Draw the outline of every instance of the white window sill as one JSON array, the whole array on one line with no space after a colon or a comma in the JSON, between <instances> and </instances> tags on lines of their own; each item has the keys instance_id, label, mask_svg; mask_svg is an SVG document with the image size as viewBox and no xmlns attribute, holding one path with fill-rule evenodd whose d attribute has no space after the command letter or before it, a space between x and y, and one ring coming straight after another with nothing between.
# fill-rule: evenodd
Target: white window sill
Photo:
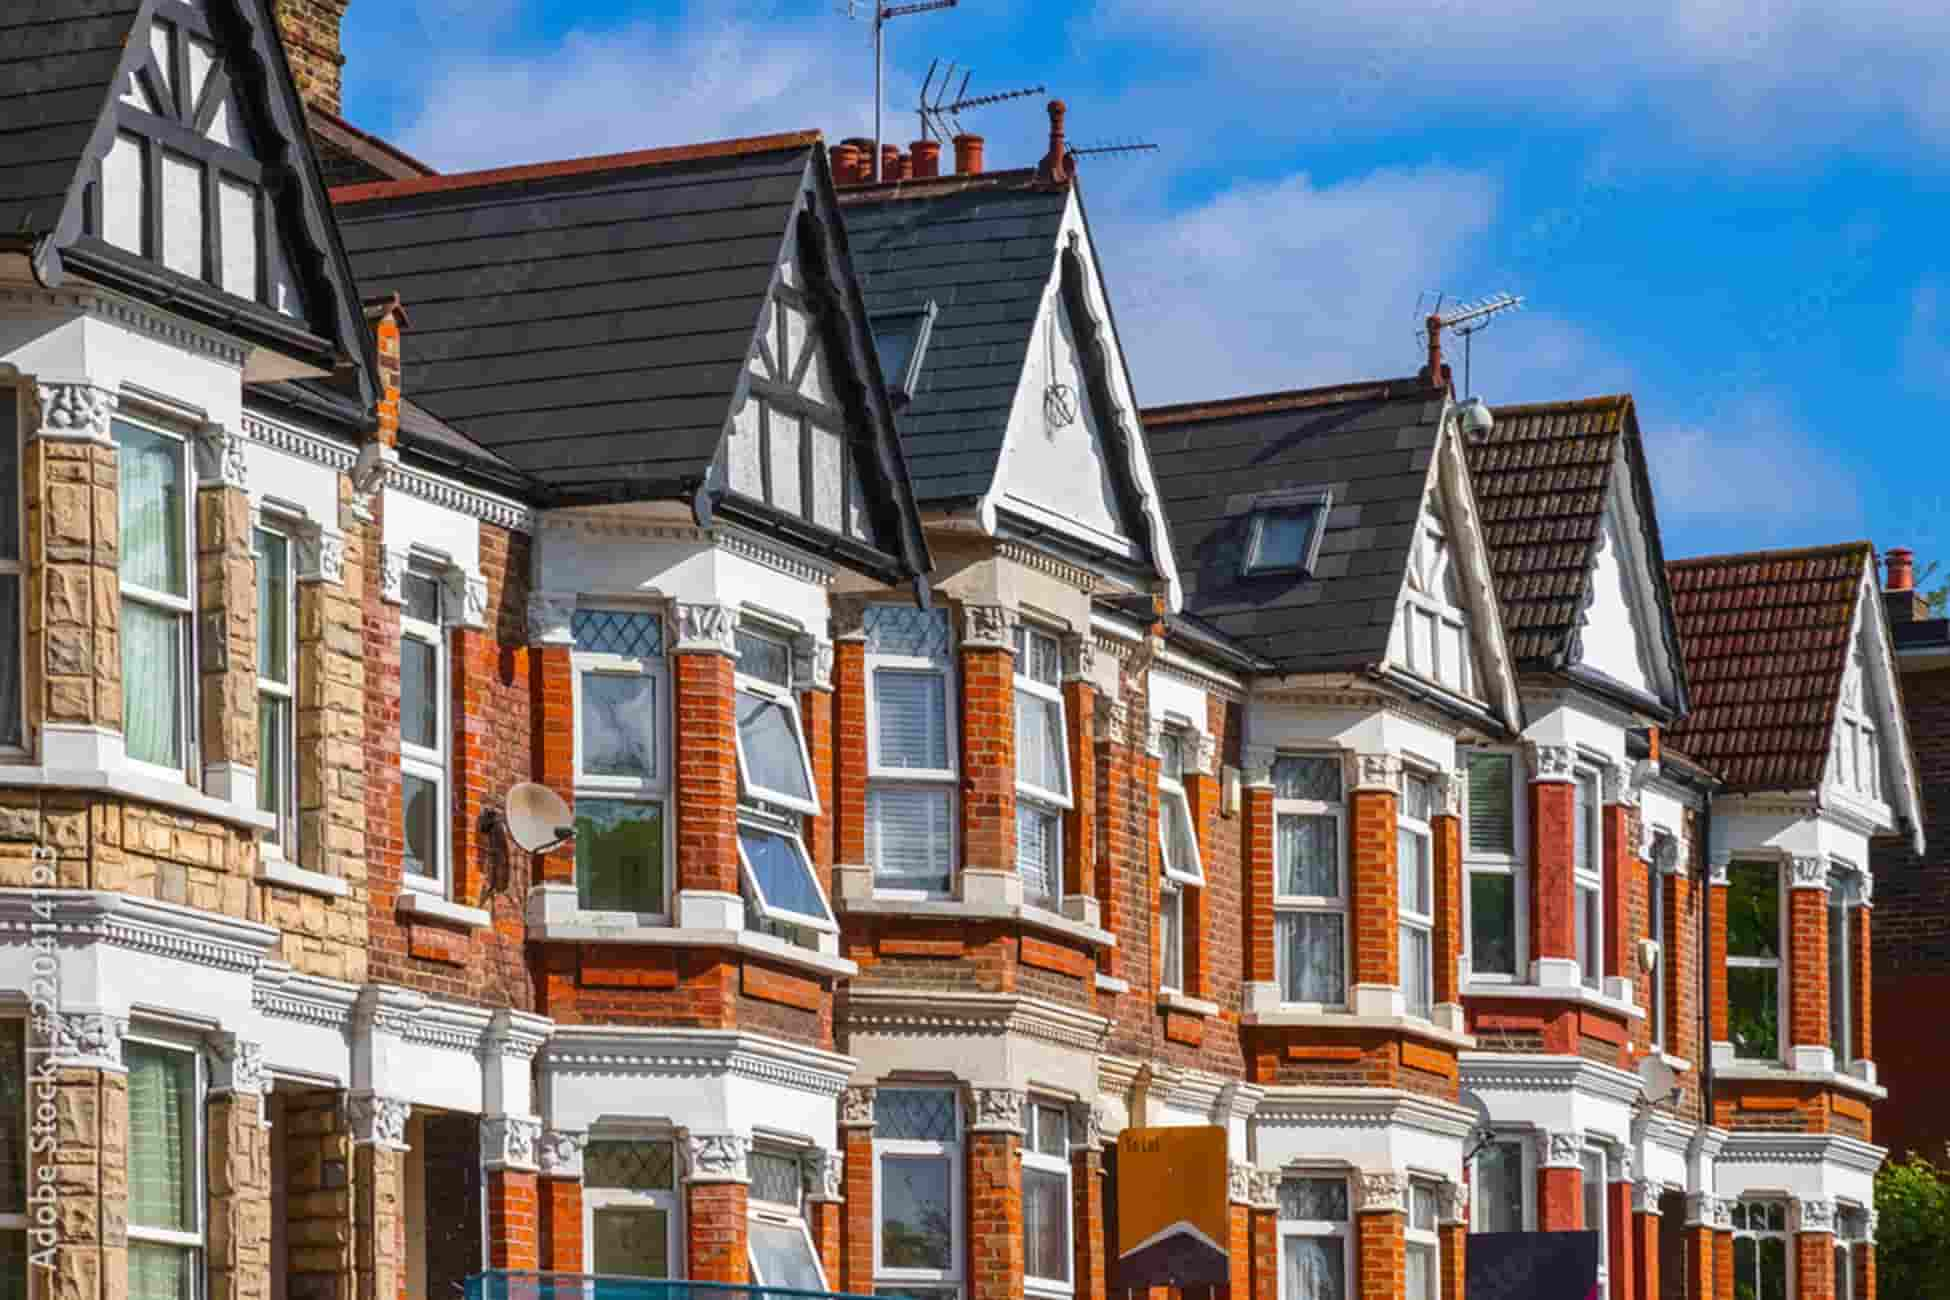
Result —
<instances>
[{"instance_id":1,"label":"white window sill","mask_svg":"<svg viewBox=\"0 0 1950 1300\"><path fill-rule=\"evenodd\" d=\"M1066 1300L1074 1295L1074 1289L1067 1285L1055 1282L1047 1282L1025 1278L1023 1285L1023 1291L1026 1296L1043 1298L1041 1300Z\"/></svg>"},{"instance_id":2,"label":"white window sill","mask_svg":"<svg viewBox=\"0 0 1950 1300\"><path fill-rule=\"evenodd\" d=\"M1644 1019L1648 1012L1630 1002L1608 997L1584 985L1542 985L1519 983L1488 982L1473 980L1463 986L1462 993L1464 999L1497 999L1541 1001L1576 1004L1602 1010L1631 1019Z\"/></svg>"},{"instance_id":3,"label":"white window sill","mask_svg":"<svg viewBox=\"0 0 1950 1300\"><path fill-rule=\"evenodd\" d=\"M1253 1026L1328 1029L1375 1029L1391 1031L1464 1050L1473 1050L1477 1044L1473 1035L1450 1030L1420 1017L1356 1015L1351 1011L1291 1009L1248 1011L1242 1015L1240 1023Z\"/></svg>"},{"instance_id":4,"label":"white window sill","mask_svg":"<svg viewBox=\"0 0 1950 1300\"><path fill-rule=\"evenodd\" d=\"M1200 1017L1212 1017L1219 1014L1219 1006L1216 1002L1190 997L1178 990L1160 989L1156 1004L1162 1009Z\"/></svg>"},{"instance_id":5,"label":"white window sill","mask_svg":"<svg viewBox=\"0 0 1950 1300\"><path fill-rule=\"evenodd\" d=\"M576 913L569 920L529 918L528 938L537 941L620 944L651 946L729 948L833 977L851 977L858 974L858 965L848 959L807 949L774 936L746 930L685 928L636 924L617 925L596 920L600 917L615 917L616 913Z\"/></svg>"},{"instance_id":6,"label":"white window sill","mask_svg":"<svg viewBox=\"0 0 1950 1300\"><path fill-rule=\"evenodd\" d=\"M1129 992L1131 986L1127 980L1100 972L1095 977L1096 990L1100 992L1121 995Z\"/></svg>"},{"instance_id":7,"label":"white window sill","mask_svg":"<svg viewBox=\"0 0 1950 1300\"><path fill-rule=\"evenodd\" d=\"M265 855L261 857L256 879L260 882L334 898L345 898L351 894L351 886L340 878L303 868L280 857Z\"/></svg>"},{"instance_id":8,"label":"white window sill","mask_svg":"<svg viewBox=\"0 0 1950 1300\"><path fill-rule=\"evenodd\" d=\"M428 918L433 920L475 928L485 928L492 924L492 914L485 909L460 904L408 888L401 892L398 903L399 912Z\"/></svg>"},{"instance_id":9,"label":"white window sill","mask_svg":"<svg viewBox=\"0 0 1950 1300\"><path fill-rule=\"evenodd\" d=\"M947 920L1007 920L1106 949L1116 947L1116 937L1103 928L1064 916L1057 912L1024 903L970 901L953 899L884 898L840 898L839 910L858 915L916 917Z\"/></svg>"},{"instance_id":10,"label":"white window sill","mask_svg":"<svg viewBox=\"0 0 1950 1300\"><path fill-rule=\"evenodd\" d=\"M1715 1065L1713 1071L1715 1081L1744 1081L1807 1084L1848 1092L1874 1100L1887 1099L1887 1089L1849 1073L1838 1072L1793 1070L1786 1067L1748 1061Z\"/></svg>"},{"instance_id":11,"label":"white window sill","mask_svg":"<svg viewBox=\"0 0 1950 1300\"><path fill-rule=\"evenodd\" d=\"M78 768L31 765L0 764L0 784L33 788L98 790L120 794L143 802L253 830L269 831L277 829L276 814L206 794L183 781L160 778L133 768Z\"/></svg>"}]
</instances>

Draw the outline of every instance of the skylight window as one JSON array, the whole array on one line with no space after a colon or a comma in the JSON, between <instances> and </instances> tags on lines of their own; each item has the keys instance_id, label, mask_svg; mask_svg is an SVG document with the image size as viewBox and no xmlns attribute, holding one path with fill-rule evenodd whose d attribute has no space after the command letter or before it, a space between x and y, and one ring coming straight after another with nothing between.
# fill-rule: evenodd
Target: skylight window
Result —
<instances>
[{"instance_id":1,"label":"skylight window","mask_svg":"<svg viewBox=\"0 0 1950 1300\"><path fill-rule=\"evenodd\" d=\"M1242 572L1248 576L1281 573L1310 573L1318 554L1324 520L1331 505L1331 495L1322 491L1300 494L1284 493L1265 496L1255 500L1249 518Z\"/></svg>"},{"instance_id":2,"label":"skylight window","mask_svg":"<svg viewBox=\"0 0 1950 1300\"><path fill-rule=\"evenodd\" d=\"M890 396L902 404L911 400L917 387L936 311L935 303L930 299L924 306L877 313L872 316L871 324L883 378Z\"/></svg>"}]
</instances>

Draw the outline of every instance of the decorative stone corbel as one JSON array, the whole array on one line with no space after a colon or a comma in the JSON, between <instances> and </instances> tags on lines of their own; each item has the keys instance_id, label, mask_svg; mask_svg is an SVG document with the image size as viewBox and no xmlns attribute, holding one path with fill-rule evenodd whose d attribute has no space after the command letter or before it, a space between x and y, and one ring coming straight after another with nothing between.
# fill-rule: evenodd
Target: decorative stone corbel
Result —
<instances>
[{"instance_id":1,"label":"decorative stone corbel","mask_svg":"<svg viewBox=\"0 0 1950 1300\"><path fill-rule=\"evenodd\" d=\"M1235 1204L1250 1204L1253 1167L1245 1163L1234 1161L1229 1163L1228 1172L1228 1201Z\"/></svg>"},{"instance_id":2,"label":"decorative stone corbel","mask_svg":"<svg viewBox=\"0 0 1950 1300\"><path fill-rule=\"evenodd\" d=\"M1218 775L1218 759L1219 749L1217 736L1205 731L1195 733L1196 771L1203 776L1214 777Z\"/></svg>"},{"instance_id":3,"label":"decorative stone corbel","mask_svg":"<svg viewBox=\"0 0 1950 1300\"><path fill-rule=\"evenodd\" d=\"M366 1091L350 1094L345 1103L347 1120L355 1145L370 1145L393 1151L407 1151L406 1129L410 1106L407 1101Z\"/></svg>"},{"instance_id":4,"label":"decorative stone corbel","mask_svg":"<svg viewBox=\"0 0 1950 1300\"><path fill-rule=\"evenodd\" d=\"M45 1037L47 1055L55 1066L103 1069L120 1072L123 1068L123 1039L128 1026L125 1019L97 1012L62 1011L43 1016L37 1014L35 1023Z\"/></svg>"},{"instance_id":5,"label":"decorative stone corbel","mask_svg":"<svg viewBox=\"0 0 1950 1300\"><path fill-rule=\"evenodd\" d=\"M1661 1212L1660 1203L1664 1190L1664 1184L1657 1180L1647 1178L1638 1180L1633 1183L1632 1207L1635 1213L1658 1216Z\"/></svg>"},{"instance_id":6,"label":"decorative stone corbel","mask_svg":"<svg viewBox=\"0 0 1950 1300\"><path fill-rule=\"evenodd\" d=\"M368 521L372 520L371 501L383 489L398 463L397 449L377 442L368 442L361 446L356 462L347 475L353 493L352 512L359 519Z\"/></svg>"},{"instance_id":7,"label":"decorative stone corbel","mask_svg":"<svg viewBox=\"0 0 1950 1300\"><path fill-rule=\"evenodd\" d=\"M693 1132L686 1135L684 1143L687 1182L708 1183L749 1182L748 1164L752 1141L749 1134L734 1132Z\"/></svg>"},{"instance_id":8,"label":"decorative stone corbel","mask_svg":"<svg viewBox=\"0 0 1950 1300\"><path fill-rule=\"evenodd\" d=\"M1273 772L1276 755L1273 751L1248 750L1245 754L1241 777L1243 786L1247 788L1270 788L1273 784Z\"/></svg>"},{"instance_id":9,"label":"decorative stone corbel","mask_svg":"<svg viewBox=\"0 0 1950 1300\"><path fill-rule=\"evenodd\" d=\"M573 619L577 606L577 598L573 593L537 592L529 596L527 615L529 643L534 646L557 646L572 647L574 643Z\"/></svg>"},{"instance_id":10,"label":"decorative stone corbel","mask_svg":"<svg viewBox=\"0 0 1950 1300\"><path fill-rule=\"evenodd\" d=\"M248 490L248 468L242 436L220 424L204 423L195 432L194 455L198 488L220 487Z\"/></svg>"},{"instance_id":11,"label":"decorative stone corbel","mask_svg":"<svg viewBox=\"0 0 1950 1300\"><path fill-rule=\"evenodd\" d=\"M538 1168L538 1151L542 1137L542 1124L538 1118L502 1115L485 1117L481 1125L482 1163L486 1169L507 1169L534 1171Z\"/></svg>"},{"instance_id":12,"label":"decorative stone corbel","mask_svg":"<svg viewBox=\"0 0 1950 1300\"><path fill-rule=\"evenodd\" d=\"M1089 682L1093 680L1096 650L1094 639L1086 632L1064 637L1062 641L1062 673L1064 681L1078 681Z\"/></svg>"},{"instance_id":13,"label":"decorative stone corbel","mask_svg":"<svg viewBox=\"0 0 1950 1300\"><path fill-rule=\"evenodd\" d=\"M212 1059L209 1090L216 1095L227 1094L260 1097L271 1088L271 1079L264 1060L261 1044L228 1033L212 1036Z\"/></svg>"},{"instance_id":14,"label":"decorative stone corbel","mask_svg":"<svg viewBox=\"0 0 1950 1300\"><path fill-rule=\"evenodd\" d=\"M381 572L380 594L383 600L394 605L402 605L404 601L404 579L409 565L410 551L403 547L382 546L380 550Z\"/></svg>"},{"instance_id":15,"label":"decorative stone corbel","mask_svg":"<svg viewBox=\"0 0 1950 1300\"><path fill-rule=\"evenodd\" d=\"M1829 1199L1797 1199L1792 1202L1791 1230L1798 1233L1834 1233L1836 1225L1836 1203Z\"/></svg>"},{"instance_id":16,"label":"decorative stone corbel","mask_svg":"<svg viewBox=\"0 0 1950 1300\"><path fill-rule=\"evenodd\" d=\"M794 682L799 688L826 691L833 690L833 643L810 633L799 633L792 640Z\"/></svg>"},{"instance_id":17,"label":"decorative stone corbel","mask_svg":"<svg viewBox=\"0 0 1950 1300\"><path fill-rule=\"evenodd\" d=\"M805 1198L810 1201L838 1202L845 1199L844 1172L844 1155L842 1151L812 1146L803 1153L801 1163L802 1187Z\"/></svg>"},{"instance_id":18,"label":"decorative stone corbel","mask_svg":"<svg viewBox=\"0 0 1950 1300\"><path fill-rule=\"evenodd\" d=\"M111 422L119 406L119 396L112 390L85 381L37 383L30 392L27 433L27 440L40 439L71 441L90 441L113 445Z\"/></svg>"},{"instance_id":19,"label":"decorative stone corbel","mask_svg":"<svg viewBox=\"0 0 1950 1300\"><path fill-rule=\"evenodd\" d=\"M976 1085L971 1088L972 1100L972 1114L968 1127L971 1132L987 1131L1020 1133L1022 1129L1022 1112L1026 1096L1024 1090L1006 1086Z\"/></svg>"},{"instance_id":20,"label":"decorative stone corbel","mask_svg":"<svg viewBox=\"0 0 1950 1300\"><path fill-rule=\"evenodd\" d=\"M1635 778L1635 770L1616 764L1609 764L1600 769L1603 803L1633 808L1639 807L1640 790Z\"/></svg>"},{"instance_id":21,"label":"decorative stone corbel","mask_svg":"<svg viewBox=\"0 0 1950 1300\"><path fill-rule=\"evenodd\" d=\"M1277 1207L1281 1175L1280 1171L1254 1168L1250 1173L1249 1203L1253 1208L1270 1209Z\"/></svg>"},{"instance_id":22,"label":"decorative stone corbel","mask_svg":"<svg viewBox=\"0 0 1950 1300\"><path fill-rule=\"evenodd\" d=\"M1128 724L1129 706L1121 699L1099 694L1095 700L1096 716L1095 736L1099 744L1123 743Z\"/></svg>"},{"instance_id":23,"label":"decorative stone corbel","mask_svg":"<svg viewBox=\"0 0 1950 1300\"><path fill-rule=\"evenodd\" d=\"M1789 889L1828 891L1829 886L1829 874L1827 860L1819 856L1805 855L1791 855L1789 859Z\"/></svg>"},{"instance_id":24,"label":"decorative stone corbel","mask_svg":"<svg viewBox=\"0 0 1950 1300\"><path fill-rule=\"evenodd\" d=\"M1104 1143L1104 1112L1101 1106L1092 1103L1078 1102L1068 1107L1069 1139L1072 1148L1101 1149Z\"/></svg>"},{"instance_id":25,"label":"decorative stone corbel","mask_svg":"<svg viewBox=\"0 0 1950 1300\"><path fill-rule=\"evenodd\" d=\"M335 585L343 584L346 555L346 540L344 534L319 522L307 520L296 529L296 579L300 582L323 582Z\"/></svg>"},{"instance_id":26,"label":"decorative stone corbel","mask_svg":"<svg viewBox=\"0 0 1950 1300\"><path fill-rule=\"evenodd\" d=\"M676 607L679 636L672 653L719 653L735 658L738 612L730 606L711 603L678 603Z\"/></svg>"},{"instance_id":27,"label":"decorative stone corbel","mask_svg":"<svg viewBox=\"0 0 1950 1300\"><path fill-rule=\"evenodd\" d=\"M875 1087L869 1086L849 1086L841 1093L839 1125L844 1128L872 1128L875 1124Z\"/></svg>"},{"instance_id":28,"label":"decorative stone corbel","mask_svg":"<svg viewBox=\"0 0 1950 1300\"><path fill-rule=\"evenodd\" d=\"M1356 1212L1360 1214L1375 1213L1401 1213L1406 1211L1409 1180L1399 1171L1363 1171L1356 1174L1355 1185L1357 1199Z\"/></svg>"},{"instance_id":29,"label":"decorative stone corbel","mask_svg":"<svg viewBox=\"0 0 1950 1300\"><path fill-rule=\"evenodd\" d=\"M830 609L830 624L834 641L864 640L866 636L865 618L868 602L862 596L837 596L832 599Z\"/></svg>"},{"instance_id":30,"label":"decorative stone corbel","mask_svg":"<svg viewBox=\"0 0 1950 1300\"><path fill-rule=\"evenodd\" d=\"M1463 793L1466 789L1466 780L1463 773L1445 770L1431 773L1428 778L1432 796L1431 817L1459 817L1462 813Z\"/></svg>"},{"instance_id":31,"label":"decorative stone corbel","mask_svg":"<svg viewBox=\"0 0 1950 1300\"><path fill-rule=\"evenodd\" d=\"M1572 782L1575 778L1575 751L1571 746L1530 742L1525 747L1531 781L1545 782Z\"/></svg>"},{"instance_id":32,"label":"decorative stone corbel","mask_svg":"<svg viewBox=\"0 0 1950 1300\"><path fill-rule=\"evenodd\" d=\"M1014 650L1014 633L1019 621L1017 611L1001 604L971 604L962 605L963 622L961 643L964 648L990 648Z\"/></svg>"},{"instance_id":33,"label":"decorative stone corbel","mask_svg":"<svg viewBox=\"0 0 1950 1300\"><path fill-rule=\"evenodd\" d=\"M1443 1225L1465 1225L1469 1222L1470 1196L1469 1184L1460 1181L1448 1180L1438 1185L1438 1224Z\"/></svg>"},{"instance_id":34,"label":"decorative stone corbel","mask_svg":"<svg viewBox=\"0 0 1950 1300\"><path fill-rule=\"evenodd\" d=\"M541 1133L537 1150L538 1168L541 1176L581 1181L584 1171L584 1154L587 1142L587 1133L545 1129Z\"/></svg>"},{"instance_id":35,"label":"decorative stone corbel","mask_svg":"<svg viewBox=\"0 0 1950 1300\"><path fill-rule=\"evenodd\" d=\"M1388 753L1361 753L1350 756L1349 787L1352 792L1367 791L1399 793L1402 766L1400 756Z\"/></svg>"},{"instance_id":36,"label":"decorative stone corbel","mask_svg":"<svg viewBox=\"0 0 1950 1300\"><path fill-rule=\"evenodd\" d=\"M1581 1168L1585 1144L1581 1133L1575 1130L1538 1130L1534 1136L1536 1163L1540 1168Z\"/></svg>"},{"instance_id":37,"label":"decorative stone corbel","mask_svg":"<svg viewBox=\"0 0 1950 1300\"><path fill-rule=\"evenodd\" d=\"M1730 882L1730 869L1731 855L1729 851L1720 850L1713 853L1709 867L1708 884L1715 886L1727 886Z\"/></svg>"}]
</instances>

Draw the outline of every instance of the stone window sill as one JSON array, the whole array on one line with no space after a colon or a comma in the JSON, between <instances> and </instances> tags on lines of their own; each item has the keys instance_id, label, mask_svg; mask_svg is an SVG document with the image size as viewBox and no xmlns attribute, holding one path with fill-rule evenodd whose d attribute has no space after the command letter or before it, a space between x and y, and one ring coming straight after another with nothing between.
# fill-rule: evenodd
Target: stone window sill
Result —
<instances>
[{"instance_id":1,"label":"stone window sill","mask_svg":"<svg viewBox=\"0 0 1950 1300\"><path fill-rule=\"evenodd\" d=\"M441 922L473 928L484 928L492 924L492 914L485 909L460 904L428 894L408 889L400 893L398 905L399 912Z\"/></svg>"},{"instance_id":2,"label":"stone window sill","mask_svg":"<svg viewBox=\"0 0 1950 1300\"><path fill-rule=\"evenodd\" d=\"M304 868L279 857L266 855L261 858L256 879L261 883L274 885L334 898L347 898L351 892L350 884L339 878Z\"/></svg>"},{"instance_id":3,"label":"stone window sill","mask_svg":"<svg viewBox=\"0 0 1950 1300\"><path fill-rule=\"evenodd\" d=\"M1750 1062L1719 1064L1713 1067L1714 1081L1808 1084L1848 1092L1874 1100L1884 1100L1888 1095L1887 1089L1849 1073L1801 1070Z\"/></svg>"},{"instance_id":4,"label":"stone window sill","mask_svg":"<svg viewBox=\"0 0 1950 1300\"><path fill-rule=\"evenodd\" d=\"M607 924L585 919L586 914L566 920L530 919L528 938L539 941L641 945L652 946L728 948L831 977L851 977L858 974L858 965L849 959L804 948L774 936L746 930L685 928L669 926Z\"/></svg>"},{"instance_id":5,"label":"stone window sill","mask_svg":"<svg viewBox=\"0 0 1950 1300\"><path fill-rule=\"evenodd\" d=\"M275 814L206 794L185 782L162 779L133 769L74 768L0 763L0 784L38 788L107 791L197 817L202 817L249 829L267 831L276 829Z\"/></svg>"},{"instance_id":6,"label":"stone window sill","mask_svg":"<svg viewBox=\"0 0 1950 1300\"><path fill-rule=\"evenodd\" d=\"M1095 975L1095 987L1100 992L1121 995L1130 992L1130 985L1128 981L1117 977L1100 972Z\"/></svg>"},{"instance_id":7,"label":"stone window sill","mask_svg":"<svg viewBox=\"0 0 1950 1300\"><path fill-rule=\"evenodd\" d=\"M1463 1050L1473 1050L1476 1046L1475 1036L1450 1030L1419 1017L1359 1015L1349 1012L1305 1010L1264 1010L1246 1012L1242 1017L1243 1024L1256 1026L1319 1029L1378 1029L1418 1038Z\"/></svg>"},{"instance_id":8,"label":"stone window sill","mask_svg":"<svg viewBox=\"0 0 1950 1300\"><path fill-rule=\"evenodd\" d=\"M838 901L840 910L857 915L909 917L949 920L1006 920L1105 949L1116 947L1115 937L1107 930L1034 905L1017 903L968 901L956 899L842 898Z\"/></svg>"},{"instance_id":9,"label":"stone window sill","mask_svg":"<svg viewBox=\"0 0 1950 1300\"><path fill-rule=\"evenodd\" d=\"M1203 1018L1216 1017L1220 1009L1217 1002L1191 997L1174 990L1159 990L1157 1004L1160 1009Z\"/></svg>"},{"instance_id":10,"label":"stone window sill","mask_svg":"<svg viewBox=\"0 0 1950 1300\"><path fill-rule=\"evenodd\" d=\"M1646 1011L1630 1002L1608 997L1581 984L1564 986L1472 981L1463 986L1462 995L1465 1000L1490 999L1543 1001L1586 1006L1631 1019L1645 1019Z\"/></svg>"}]
</instances>

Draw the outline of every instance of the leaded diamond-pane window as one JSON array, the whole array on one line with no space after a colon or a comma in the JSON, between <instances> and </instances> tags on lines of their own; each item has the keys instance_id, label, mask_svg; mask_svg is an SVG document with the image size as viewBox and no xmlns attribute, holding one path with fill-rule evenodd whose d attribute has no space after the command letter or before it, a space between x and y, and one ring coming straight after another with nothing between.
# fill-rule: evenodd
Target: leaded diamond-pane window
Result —
<instances>
[{"instance_id":1,"label":"leaded diamond-pane window","mask_svg":"<svg viewBox=\"0 0 1950 1300\"><path fill-rule=\"evenodd\" d=\"M776 1204L795 1206L799 1204L802 1188L800 1164L796 1156L770 1151L754 1150L749 1157L750 1198Z\"/></svg>"},{"instance_id":2,"label":"leaded diamond-pane window","mask_svg":"<svg viewBox=\"0 0 1950 1300\"><path fill-rule=\"evenodd\" d=\"M790 650L785 643L775 639L741 630L735 634L739 673L782 687L790 687L792 683Z\"/></svg>"},{"instance_id":3,"label":"leaded diamond-pane window","mask_svg":"<svg viewBox=\"0 0 1950 1300\"><path fill-rule=\"evenodd\" d=\"M875 1135L878 1140L956 1141L957 1136L957 1106L954 1092L946 1089L894 1089L880 1088L875 1095Z\"/></svg>"},{"instance_id":4,"label":"leaded diamond-pane window","mask_svg":"<svg viewBox=\"0 0 1950 1300\"><path fill-rule=\"evenodd\" d=\"M1273 769L1273 779L1276 799L1298 799L1334 803L1342 798L1342 772L1339 757L1320 755L1283 755L1276 759Z\"/></svg>"},{"instance_id":5,"label":"leaded diamond-pane window","mask_svg":"<svg viewBox=\"0 0 1950 1300\"><path fill-rule=\"evenodd\" d=\"M864 615L868 654L926 658L946 665L949 655L949 628L945 610L923 610L907 605L878 604L868 606Z\"/></svg>"},{"instance_id":6,"label":"leaded diamond-pane window","mask_svg":"<svg viewBox=\"0 0 1950 1300\"><path fill-rule=\"evenodd\" d=\"M1281 1182L1278 1195L1279 1217L1288 1220L1339 1222L1349 1218L1348 1188L1345 1179L1329 1178L1288 1178Z\"/></svg>"},{"instance_id":7,"label":"leaded diamond-pane window","mask_svg":"<svg viewBox=\"0 0 1950 1300\"><path fill-rule=\"evenodd\" d=\"M674 1186L675 1155L673 1142L664 1140L621 1141L589 1141L584 1152L584 1181L586 1186L644 1191L671 1190Z\"/></svg>"},{"instance_id":8,"label":"leaded diamond-pane window","mask_svg":"<svg viewBox=\"0 0 1950 1300\"><path fill-rule=\"evenodd\" d=\"M656 614L640 611L592 609L575 611L571 625L576 650L585 653L604 653L633 658L655 658L663 654L662 620Z\"/></svg>"}]
</instances>

